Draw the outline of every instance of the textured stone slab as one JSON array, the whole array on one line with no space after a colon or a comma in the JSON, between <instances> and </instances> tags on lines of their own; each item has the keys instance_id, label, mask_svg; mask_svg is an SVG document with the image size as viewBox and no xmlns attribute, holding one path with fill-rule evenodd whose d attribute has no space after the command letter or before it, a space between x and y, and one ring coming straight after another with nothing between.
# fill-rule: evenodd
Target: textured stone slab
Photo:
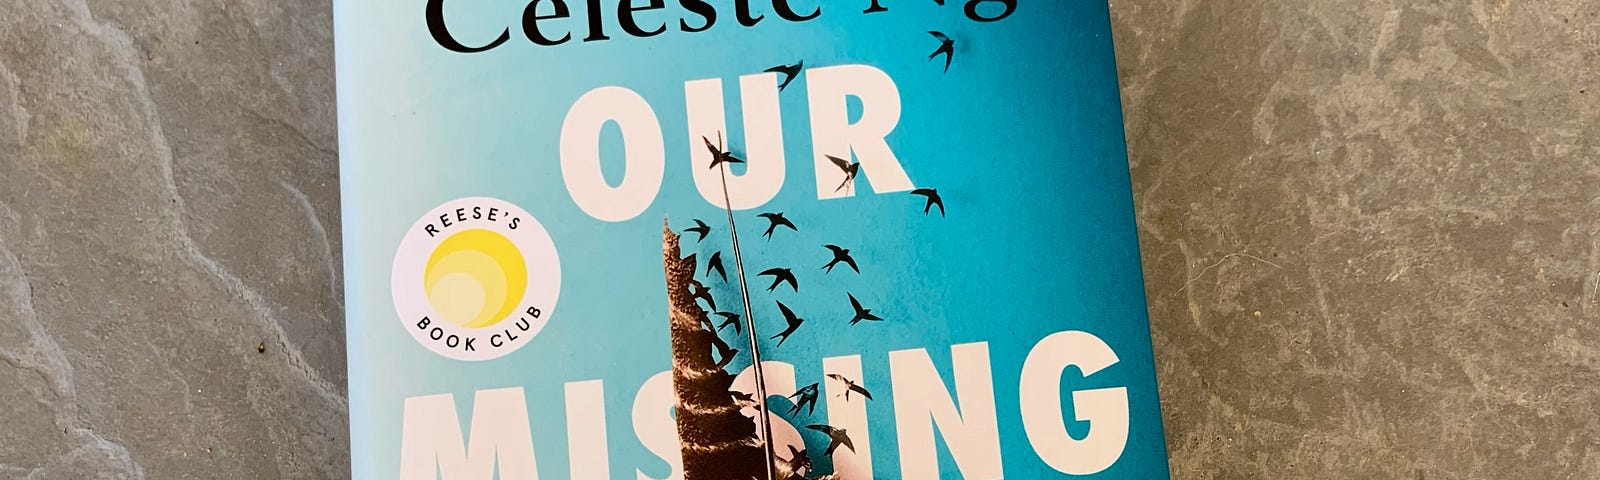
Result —
<instances>
[{"instance_id":1,"label":"textured stone slab","mask_svg":"<svg viewBox=\"0 0 1600 480\"><path fill-rule=\"evenodd\" d=\"M315 2L94 2L68 0L0 3L0 271L0 434L0 478L341 478L349 475L337 226L338 207L328 4Z\"/></svg>"},{"instance_id":2,"label":"textured stone slab","mask_svg":"<svg viewBox=\"0 0 1600 480\"><path fill-rule=\"evenodd\" d=\"M1439 2L1115 2L1113 9L1169 453L1176 478L1600 478L1600 304L1596 303L1596 276L1600 271L1600 108L1596 9L1588 2L1443 1Z\"/></svg>"}]
</instances>

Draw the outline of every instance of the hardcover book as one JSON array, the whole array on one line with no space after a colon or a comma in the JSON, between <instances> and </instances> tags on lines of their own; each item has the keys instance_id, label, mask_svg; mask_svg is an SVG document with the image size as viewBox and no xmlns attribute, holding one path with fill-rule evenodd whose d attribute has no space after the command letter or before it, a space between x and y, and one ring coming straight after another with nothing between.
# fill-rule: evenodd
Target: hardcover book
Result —
<instances>
[{"instance_id":1,"label":"hardcover book","mask_svg":"<svg viewBox=\"0 0 1600 480\"><path fill-rule=\"evenodd\" d=\"M1106 3L1088 1L918 0L335 0L335 14L353 477L359 479L718 479L1165 478L1167 473Z\"/></svg>"}]
</instances>

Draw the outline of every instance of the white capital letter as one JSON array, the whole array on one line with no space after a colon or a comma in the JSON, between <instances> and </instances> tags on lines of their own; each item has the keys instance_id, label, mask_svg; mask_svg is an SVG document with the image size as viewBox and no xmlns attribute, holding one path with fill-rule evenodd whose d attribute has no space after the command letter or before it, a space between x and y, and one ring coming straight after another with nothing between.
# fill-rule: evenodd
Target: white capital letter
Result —
<instances>
[{"instance_id":1,"label":"white capital letter","mask_svg":"<svg viewBox=\"0 0 1600 480\"><path fill-rule=\"evenodd\" d=\"M1118 362L1118 358L1109 346L1096 336L1082 331L1066 331L1053 334L1043 339L1030 352L1021 371L1019 392L1023 424L1030 443L1043 461L1058 471L1073 475L1089 475L1107 469L1118 460L1123 452L1129 433L1129 411L1126 387L1105 388L1073 392L1072 399L1077 420L1090 422L1090 431L1084 440L1075 440L1068 434L1062 412L1060 394L1061 376L1067 366L1077 365L1085 378Z\"/></svg>"},{"instance_id":2,"label":"white capital letter","mask_svg":"<svg viewBox=\"0 0 1600 480\"><path fill-rule=\"evenodd\" d=\"M852 150L860 164L860 173L869 178L875 193L906 191L915 188L885 139L898 123L901 110L901 103L897 87L885 72L867 65L839 65L805 70L808 94L818 198L827 199L853 196L854 188L838 189L847 175L829 159L828 154L850 162ZM850 124L847 99L850 95L859 98L862 106L860 120Z\"/></svg>"},{"instance_id":3,"label":"white capital letter","mask_svg":"<svg viewBox=\"0 0 1600 480\"><path fill-rule=\"evenodd\" d=\"M842 478L875 479L872 473L871 450L866 408L867 401L860 392L848 391L848 386L841 381L829 379L825 382L827 395L827 423L831 426L845 429L855 449L839 447L832 456L834 472ZM823 358L823 374L837 374L858 383L864 383L859 355Z\"/></svg>"},{"instance_id":4,"label":"white capital letter","mask_svg":"<svg viewBox=\"0 0 1600 480\"><path fill-rule=\"evenodd\" d=\"M671 370L655 374L642 385L635 399L632 410L632 420L636 436L646 448L670 465L670 473L663 479L656 479L647 475L642 471L636 471L637 480L683 480L681 448L676 423L671 414L674 402L674 397Z\"/></svg>"},{"instance_id":5,"label":"white capital letter","mask_svg":"<svg viewBox=\"0 0 1600 480\"><path fill-rule=\"evenodd\" d=\"M997 419L987 343L979 342L951 346L955 390L962 409L957 409L927 352L921 348L889 352L902 479L940 478L933 427L937 425L964 479L999 479L1003 477Z\"/></svg>"},{"instance_id":6,"label":"white capital letter","mask_svg":"<svg viewBox=\"0 0 1600 480\"><path fill-rule=\"evenodd\" d=\"M689 136L690 169L697 189L706 200L719 208L724 206L722 168L711 169L712 156L704 141L722 142L721 149L733 152L746 162L743 175L733 175L730 168L727 178L728 196L734 210L756 208L770 200L779 192L785 177L785 163L776 73L741 76L740 86L744 136L743 148L734 148L735 142L727 130L721 79L696 80L685 83L686 111Z\"/></svg>"},{"instance_id":7,"label":"white capital letter","mask_svg":"<svg viewBox=\"0 0 1600 480\"><path fill-rule=\"evenodd\" d=\"M635 92L621 87L609 86L593 90L580 97L570 109L564 121L560 138L560 163L564 182L577 207L598 220L617 222L628 220L642 213L651 203L660 189L665 167L663 138L657 118L648 103ZM625 175L619 186L611 187L601 173L599 153L599 135L604 124L614 120L621 130L625 148Z\"/></svg>"},{"instance_id":8,"label":"white capital letter","mask_svg":"<svg viewBox=\"0 0 1600 480\"><path fill-rule=\"evenodd\" d=\"M794 393L797 388L793 364L777 361L762 361L763 379L769 398L773 396L785 397ZM768 413L773 440L774 451L779 457L788 458L790 445L798 449L805 449L804 439L796 428L776 413ZM754 366L747 367L738 374L730 387L731 391L749 394L755 394ZM740 410L754 421L756 414L760 413L758 409L746 407Z\"/></svg>"},{"instance_id":9,"label":"white capital letter","mask_svg":"<svg viewBox=\"0 0 1600 480\"><path fill-rule=\"evenodd\" d=\"M400 480L436 480L436 474L447 480L491 480L498 464L499 478L538 479L525 398L521 387L478 391L475 396L471 422L471 441L464 441L452 394L413 397L405 399L402 428Z\"/></svg>"},{"instance_id":10,"label":"white capital letter","mask_svg":"<svg viewBox=\"0 0 1600 480\"><path fill-rule=\"evenodd\" d=\"M565 395L567 419L569 458L571 478L575 480L606 480L610 478L603 386L602 380L565 383Z\"/></svg>"}]
</instances>

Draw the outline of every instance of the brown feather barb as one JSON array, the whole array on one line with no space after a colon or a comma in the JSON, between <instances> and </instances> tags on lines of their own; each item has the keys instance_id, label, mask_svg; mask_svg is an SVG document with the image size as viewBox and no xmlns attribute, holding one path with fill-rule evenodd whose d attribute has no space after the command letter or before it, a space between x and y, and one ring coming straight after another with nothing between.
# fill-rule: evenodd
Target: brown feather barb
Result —
<instances>
[{"instance_id":1,"label":"brown feather barb","mask_svg":"<svg viewBox=\"0 0 1600 480\"><path fill-rule=\"evenodd\" d=\"M680 237L664 226L663 255L668 300L673 362L673 381L676 398L676 419L681 445L685 480L765 479L766 458L758 437L756 422L740 413L740 406L729 391L735 377L718 366L712 355L716 332L701 328L709 315L695 300L691 287L697 267L696 255L680 257Z\"/></svg>"}]
</instances>

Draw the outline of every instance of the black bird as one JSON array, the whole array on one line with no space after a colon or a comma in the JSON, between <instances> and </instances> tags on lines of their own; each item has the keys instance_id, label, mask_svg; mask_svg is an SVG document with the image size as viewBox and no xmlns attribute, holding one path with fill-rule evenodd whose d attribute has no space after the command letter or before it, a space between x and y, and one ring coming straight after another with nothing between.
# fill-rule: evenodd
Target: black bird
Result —
<instances>
[{"instance_id":1,"label":"black bird","mask_svg":"<svg viewBox=\"0 0 1600 480\"><path fill-rule=\"evenodd\" d=\"M798 289L797 281L791 270L787 268L772 268L760 272L757 276L774 276L773 283L769 286L768 291L772 291L784 282L788 282L796 293Z\"/></svg>"},{"instance_id":2,"label":"black bird","mask_svg":"<svg viewBox=\"0 0 1600 480\"><path fill-rule=\"evenodd\" d=\"M705 300L711 311L716 309L715 299L711 296L710 289L698 281L691 281L689 285L691 290L691 298Z\"/></svg>"},{"instance_id":3,"label":"black bird","mask_svg":"<svg viewBox=\"0 0 1600 480\"><path fill-rule=\"evenodd\" d=\"M754 399L754 395L750 393L746 393L737 391L729 391L730 396L732 397L736 404L752 406L760 410L760 406Z\"/></svg>"},{"instance_id":4,"label":"black bird","mask_svg":"<svg viewBox=\"0 0 1600 480\"><path fill-rule=\"evenodd\" d=\"M812 461L806 454L806 450L798 450L792 445L788 445L791 454L791 458L782 460L789 466L790 471L800 478L804 478L803 471L808 472L813 469Z\"/></svg>"},{"instance_id":5,"label":"black bird","mask_svg":"<svg viewBox=\"0 0 1600 480\"><path fill-rule=\"evenodd\" d=\"M830 438L830 442L824 453L826 455L831 455L841 444L853 452L855 451L851 440L848 436L845 429L835 428L828 425L808 425L807 428L827 434Z\"/></svg>"},{"instance_id":6,"label":"black bird","mask_svg":"<svg viewBox=\"0 0 1600 480\"><path fill-rule=\"evenodd\" d=\"M948 72L954 53L955 41L951 39L941 32L935 31L929 31L929 33L939 40L941 44L928 58L931 60L942 54L946 56L944 72Z\"/></svg>"},{"instance_id":7,"label":"black bird","mask_svg":"<svg viewBox=\"0 0 1600 480\"><path fill-rule=\"evenodd\" d=\"M859 172L860 162L853 163L841 158L830 155L825 155L830 161L841 169L846 175L844 181L836 188L836 192L843 189L851 184Z\"/></svg>"},{"instance_id":8,"label":"black bird","mask_svg":"<svg viewBox=\"0 0 1600 480\"><path fill-rule=\"evenodd\" d=\"M871 321L882 321L883 319L871 313L871 310L864 308L858 300L851 294L847 293L855 313L849 324L852 325L864 320Z\"/></svg>"},{"instance_id":9,"label":"black bird","mask_svg":"<svg viewBox=\"0 0 1600 480\"><path fill-rule=\"evenodd\" d=\"M705 145L712 154L712 162L709 168L714 169L724 163L732 163L741 164L746 162L730 153L721 150L718 146L712 144L707 137L702 137ZM719 144L721 135L719 131Z\"/></svg>"},{"instance_id":10,"label":"black bird","mask_svg":"<svg viewBox=\"0 0 1600 480\"><path fill-rule=\"evenodd\" d=\"M696 226L684 230L684 232L692 232L698 234L697 243L704 240L704 239L708 234L711 228L709 226L699 219L693 219L696 224Z\"/></svg>"},{"instance_id":11,"label":"black bird","mask_svg":"<svg viewBox=\"0 0 1600 480\"><path fill-rule=\"evenodd\" d=\"M777 226L785 226L795 231L798 231L797 227L779 212L774 213L762 213L757 216L767 219L770 223L763 236L769 239Z\"/></svg>"},{"instance_id":12,"label":"black bird","mask_svg":"<svg viewBox=\"0 0 1600 480\"><path fill-rule=\"evenodd\" d=\"M939 195L936 189L928 188L920 188L911 191L911 194L926 197L926 202L923 213L927 214L933 206L937 205L941 212L941 217L945 217L945 208Z\"/></svg>"},{"instance_id":13,"label":"black bird","mask_svg":"<svg viewBox=\"0 0 1600 480\"><path fill-rule=\"evenodd\" d=\"M803 60L792 65L780 65L764 70L766 72L783 74L785 77L778 87L781 93L801 72L804 64Z\"/></svg>"},{"instance_id":14,"label":"black bird","mask_svg":"<svg viewBox=\"0 0 1600 480\"><path fill-rule=\"evenodd\" d=\"M710 275L713 271L717 272L725 284L727 281L726 275L720 255L720 251L713 254L709 259L707 265L706 273L708 280Z\"/></svg>"},{"instance_id":15,"label":"black bird","mask_svg":"<svg viewBox=\"0 0 1600 480\"><path fill-rule=\"evenodd\" d=\"M818 395L819 383L815 383L801 388L787 397L794 401L794 405L790 410L790 415L796 415L802 407L807 409L807 415L811 415L814 411L815 405Z\"/></svg>"},{"instance_id":16,"label":"black bird","mask_svg":"<svg viewBox=\"0 0 1600 480\"><path fill-rule=\"evenodd\" d=\"M731 362L734 357L738 354L739 350L732 348L720 338L712 335L712 345L719 359L715 364L715 368L721 369Z\"/></svg>"},{"instance_id":17,"label":"black bird","mask_svg":"<svg viewBox=\"0 0 1600 480\"><path fill-rule=\"evenodd\" d=\"M775 339L779 339L777 346L781 346L784 341L802 325L804 319L797 317L793 311L780 302L776 302L786 320L787 324L786 329L770 338Z\"/></svg>"},{"instance_id":18,"label":"black bird","mask_svg":"<svg viewBox=\"0 0 1600 480\"><path fill-rule=\"evenodd\" d=\"M708 315L703 312L696 318L697 325L707 331L714 331L714 326L711 321Z\"/></svg>"},{"instance_id":19,"label":"black bird","mask_svg":"<svg viewBox=\"0 0 1600 480\"><path fill-rule=\"evenodd\" d=\"M717 312L714 314L721 316L725 319L721 324L717 325L716 330L720 331L724 328L731 325L735 328L736 334L741 333L741 328L740 315L729 312Z\"/></svg>"},{"instance_id":20,"label":"black bird","mask_svg":"<svg viewBox=\"0 0 1600 480\"><path fill-rule=\"evenodd\" d=\"M832 260L823 267L827 273L831 273L831 269L840 262L844 262L853 270L857 273L860 273L855 260L850 255L850 250L834 245L823 245L832 252L833 256Z\"/></svg>"},{"instance_id":21,"label":"black bird","mask_svg":"<svg viewBox=\"0 0 1600 480\"><path fill-rule=\"evenodd\" d=\"M847 389L843 395L848 402L851 391L852 392L857 392L869 400L873 400L869 391L855 382L839 374L828 374L827 377L844 383Z\"/></svg>"}]
</instances>

